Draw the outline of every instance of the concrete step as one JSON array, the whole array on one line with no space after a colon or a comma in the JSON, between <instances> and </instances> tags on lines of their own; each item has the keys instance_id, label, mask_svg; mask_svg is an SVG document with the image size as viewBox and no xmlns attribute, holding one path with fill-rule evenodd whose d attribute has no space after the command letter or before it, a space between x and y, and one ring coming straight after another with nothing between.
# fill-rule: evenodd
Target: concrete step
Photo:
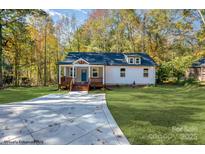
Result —
<instances>
[{"instance_id":1,"label":"concrete step","mask_svg":"<svg viewBox=\"0 0 205 154\"><path fill-rule=\"evenodd\" d=\"M89 85L73 85L72 90L73 91L89 91Z\"/></svg>"},{"instance_id":2,"label":"concrete step","mask_svg":"<svg viewBox=\"0 0 205 154\"><path fill-rule=\"evenodd\" d=\"M72 95L84 95L88 94L88 91L70 91L69 94Z\"/></svg>"}]
</instances>

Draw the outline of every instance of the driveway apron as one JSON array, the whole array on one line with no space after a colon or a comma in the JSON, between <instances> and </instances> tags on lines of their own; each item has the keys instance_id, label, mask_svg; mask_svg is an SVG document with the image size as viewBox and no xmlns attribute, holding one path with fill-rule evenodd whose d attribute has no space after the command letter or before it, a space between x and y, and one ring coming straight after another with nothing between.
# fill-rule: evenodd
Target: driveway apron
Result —
<instances>
[{"instance_id":1,"label":"driveway apron","mask_svg":"<svg viewBox=\"0 0 205 154\"><path fill-rule=\"evenodd\" d=\"M106 105L105 94L89 94L86 92L72 92L67 94L52 94L41 97L28 101L13 103L8 104L0 106L0 144L48 144L55 145L53 144L84 145L95 145L104 144L108 145L123 144L129 144L128 140L125 137L115 121L112 116Z\"/></svg>"}]
</instances>

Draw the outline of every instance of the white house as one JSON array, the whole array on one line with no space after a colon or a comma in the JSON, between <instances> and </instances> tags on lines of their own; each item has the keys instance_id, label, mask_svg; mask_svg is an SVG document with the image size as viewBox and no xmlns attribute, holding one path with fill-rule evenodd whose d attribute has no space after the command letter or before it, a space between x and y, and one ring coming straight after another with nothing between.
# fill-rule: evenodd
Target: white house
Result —
<instances>
[{"instance_id":1,"label":"white house","mask_svg":"<svg viewBox=\"0 0 205 154\"><path fill-rule=\"evenodd\" d=\"M87 90L91 87L101 87L111 85L133 85L131 84L140 85L146 85L155 84L156 64L152 58L144 52L130 53L113 53L105 52L107 53L97 52L69 52L66 58L58 63L59 71L58 78L59 76L59 87L63 87L68 88L71 90Z\"/></svg>"}]
</instances>

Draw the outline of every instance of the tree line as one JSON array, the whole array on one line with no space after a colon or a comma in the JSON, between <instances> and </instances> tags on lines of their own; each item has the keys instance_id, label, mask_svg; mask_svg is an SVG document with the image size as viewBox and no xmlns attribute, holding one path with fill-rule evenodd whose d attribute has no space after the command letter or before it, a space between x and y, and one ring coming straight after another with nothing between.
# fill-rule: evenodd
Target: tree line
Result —
<instances>
[{"instance_id":1,"label":"tree line","mask_svg":"<svg viewBox=\"0 0 205 154\"><path fill-rule=\"evenodd\" d=\"M191 64L195 60L201 56L205 56L204 52L205 44L205 37L204 10L114 10L92 10L87 20L83 24L79 25L78 20L75 16L68 17L64 16L54 23L51 16L43 10L0 10L0 88L4 85L13 85L17 86L24 85L30 85L34 86L55 84L57 80L57 62L65 57L67 51L81 51L85 52L89 51L108 52L146 52L159 64L158 71L158 80L163 81L168 80L173 78L178 80L183 77L186 70Z\"/></svg>"},{"instance_id":2,"label":"tree line","mask_svg":"<svg viewBox=\"0 0 205 154\"><path fill-rule=\"evenodd\" d=\"M57 65L56 65L59 60L62 60L65 55L65 51L69 51L68 46L72 33L71 26L75 27L74 18L71 20L67 17L63 17L56 23L53 22L52 17L48 13L43 10L8 10L0 10L0 87L8 85L20 86L25 85L30 85L35 86L44 85L55 84L57 79Z\"/></svg>"},{"instance_id":3,"label":"tree line","mask_svg":"<svg viewBox=\"0 0 205 154\"><path fill-rule=\"evenodd\" d=\"M77 51L91 51L114 52L147 52L157 63L159 65L157 75L158 81L161 82L170 80L177 81L184 78L184 75L188 67L196 60L202 56L205 56L205 22L204 18L205 10L95 10L90 15L86 23L76 30L73 41L71 42L72 50Z\"/></svg>"}]
</instances>

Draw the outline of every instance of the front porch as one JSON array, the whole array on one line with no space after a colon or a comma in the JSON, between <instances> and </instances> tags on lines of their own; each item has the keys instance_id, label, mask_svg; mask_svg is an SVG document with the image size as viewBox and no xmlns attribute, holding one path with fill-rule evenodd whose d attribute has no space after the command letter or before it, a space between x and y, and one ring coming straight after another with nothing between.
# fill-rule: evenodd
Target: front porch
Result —
<instances>
[{"instance_id":1,"label":"front porch","mask_svg":"<svg viewBox=\"0 0 205 154\"><path fill-rule=\"evenodd\" d=\"M62 89L67 89L71 91L75 91L80 90L87 91L91 88L102 88L104 85L104 65L98 65L80 64L73 64L71 65L59 65L59 72L58 76L59 88Z\"/></svg>"}]
</instances>

